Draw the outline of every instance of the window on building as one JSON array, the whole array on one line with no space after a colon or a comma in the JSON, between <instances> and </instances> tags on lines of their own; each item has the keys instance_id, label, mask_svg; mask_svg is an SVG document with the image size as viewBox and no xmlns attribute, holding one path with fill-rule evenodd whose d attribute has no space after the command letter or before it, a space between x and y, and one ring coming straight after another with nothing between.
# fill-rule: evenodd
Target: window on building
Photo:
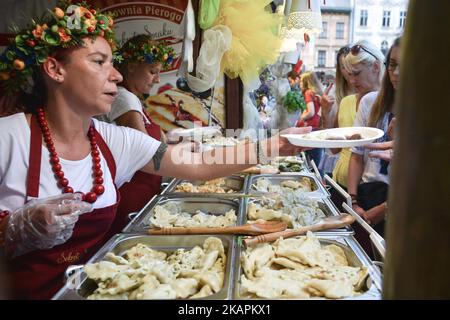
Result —
<instances>
[{"instance_id":1,"label":"window on building","mask_svg":"<svg viewBox=\"0 0 450 320\"><path fill-rule=\"evenodd\" d=\"M318 50L318 67L325 67L326 65L326 51L324 50Z\"/></svg>"},{"instance_id":2,"label":"window on building","mask_svg":"<svg viewBox=\"0 0 450 320\"><path fill-rule=\"evenodd\" d=\"M336 25L336 39L344 39L344 30L345 26L343 22L337 22Z\"/></svg>"},{"instance_id":3,"label":"window on building","mask_svg":"<svg viewBox=\"0 0 450 320\"><path fill-rule=\"evenodd\" d=\"M386 56L389 49L389 46L387 41L385 39L381 44L381 49L382 53Z\"/></svg>"},{"instance_id":4,"label":"window on building","mask_svg":"<svg viewBox=\"0 0 450 320\"><path fill-rule=\"evenodd\" d=\"M322 24L322 31L319 36L319 38L324 39L328 38L327 37L328 25L328 23L323 21Z\"/></svg>"},{"instance_id":5,"label":"window on building","mask_svg":"<svg viewBox=\"0 0 450 320\"><path fill-rule=\"evenodd\" d=\"M400 14L400 22L399 27L402 28L404 27L406 19L407 12L405 11L401 11Z\"/></svg>"},{"instance_id":6,"label":"window on building","mask_svg":"<svg viewBox=\"0 0 450 320\"><path fill-rule=\"evenodd\" d=\"M390 23L391 11L383 11L383 15L382 26L385 27L389 27L390 25Z\"/></svg>"},{"instance_id":7,"label":"window on building","mask_svg":"<svg viewBox=\"0 0 450 320\"><path fill-rule=\"evenodd\" d=\"M361 10L360 15L360 26L367 26L368 16L368 11L366 10Z\"/></svg>"}]
</instances>

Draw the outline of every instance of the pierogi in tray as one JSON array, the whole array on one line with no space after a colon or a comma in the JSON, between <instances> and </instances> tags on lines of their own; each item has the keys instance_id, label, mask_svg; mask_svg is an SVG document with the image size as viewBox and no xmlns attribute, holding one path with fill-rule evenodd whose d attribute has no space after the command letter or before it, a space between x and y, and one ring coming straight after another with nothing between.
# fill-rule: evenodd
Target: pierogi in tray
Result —
<instances>
[{"instance_id":1,"label":"pierogi in tray","mask_svg":"<svg viewBox=\"0 0 450 320\"><path fill-rule=\"evenodd\" d=\"M207 181L206 181L198 185L195 185L189 182L183 182L176 186L175 192L194 193L233 193L237 191L233 189L226 186L226 182L224 178L219 178Z\"/></svg>"},{"instance_id":2,"label":"pierogi in tray","mask_svg":"<svg viewBox=\"0 0 450 320\"><path fill-rule=\"evenodd\" d=\"M241 254L241 260L242 272L240 280L240 295L245 298L296 299L323 298L338 299L356 296L363 293L364 283L368 275L368 269L350 266L343 249L335 244L323 245L311 232L307 236L287 239L280 238L272 244L266 243L249 248Z\"/></svg>"},{"instance_id":3,"label":"pierogi in tray","mask_svg":"<svg viewBox=\"0 0 450 320\"><path fill-rule=\"evenodd\" d=\"M307 196L304 192L312 192L312 187L309 179L303 179L299 181L290 180L284 181L279 185L271 184L268 179L263 178L257 180L255 188L257 191L273 193L275 195L268 197L263 197L248 204L247 213L248 222L252 223L259 219L268 220L279 220L288 224L288 228L297 228L314 224L324 218L326 215L319 206L319 202L316 200Z\"/></svg>"},{"instance_id":4,"label":"pierogi in tray","mask_svg":"<svg viewBox=\"0 0 450 320\"><path fill-rule=\"evenodd\" d=\"M84 265L84 270L88 277L96 282L99 287L87 299L134 299L138 300L149 299L180 299L203 298L218 292L223 288L227 257L221 239L214 237L208 237L201 246L196 246L190 250L181 248L171 253L154 250L143 244L138 244L125 252L122 257L109 252L101 262Z\"/></svg>"},{"instance_id":5,"label":"pierogi in tray","mask_svg":"<svg viewBox=\"0 0 450 320\"><path fill-rule=\"evenodd\" d=\"M223 214L214 214L203 212L199 210L194 214L191 214L187 212L183 212L178 204L169 202L163 205L157 205L154 210L154 214L150 219L150 226L159 228L166 227L224 227L235 226L237 218L234 208Z\"/></svg>"}]
</instances>

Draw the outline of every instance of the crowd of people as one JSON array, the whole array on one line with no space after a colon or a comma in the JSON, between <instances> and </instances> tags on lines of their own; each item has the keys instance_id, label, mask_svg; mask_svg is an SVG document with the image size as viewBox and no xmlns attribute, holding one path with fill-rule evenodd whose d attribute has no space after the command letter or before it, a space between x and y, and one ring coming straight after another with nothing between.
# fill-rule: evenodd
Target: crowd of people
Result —
<instances>
[{"instance_id":1,"label":"crowd of people","mask_svg":"<svg viewBox=\"0 0 450 320\"><path fill-rule=\"evenodd\" d=\"M351 196L353 209L380 233L384 235L384 219L387 213L387 200L390 168L389 163L392 157L394 143L393 131L395 120L393 109L396 91L399 83L401 38L397 38L385 57L381 50L369 42L364 40L343 47L337 52L335 78L323 72L299 72L291 71L286 74L291 87L291 92L297 92L304 100L307 106L296 113L296 127L311 126L313 130L347 127L375 127L384 131L385 135L373 144L364 147L341 149L317 149L306 151L307 157L315 162L321 174L328 174ZM356 226L358 239L370 253L368 235ZM345 200L336 190L331 189L332 198L337 207L342 209L342 204Z\"/></svg>"}]
</instances>

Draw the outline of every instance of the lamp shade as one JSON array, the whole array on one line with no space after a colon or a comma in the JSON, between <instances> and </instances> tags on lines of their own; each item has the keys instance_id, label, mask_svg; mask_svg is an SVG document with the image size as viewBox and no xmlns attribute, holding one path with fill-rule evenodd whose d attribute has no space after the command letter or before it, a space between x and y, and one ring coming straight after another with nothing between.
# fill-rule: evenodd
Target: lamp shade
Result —
<instances>
[{"instance_id":1,"label":"lamp shade","mask_svg":"<svg viewBox=\"0 0 450 320\"><path fill-rule=\"evenodd\" d=\"M300 39L294 34L287 30L287 28L283 26L280 30L280 36L282 39L282 44L280 48L280 53L292 52L297 50L297 42L300 42Z\"/></svg>"},{"instance_id":2,"label":"lamp shade","mask_svg":"<svg viewBox=\"0 0 450 320\"><path fill-rule=\"evenodd\" d=\"M292 0L292 2L288 18L287 25L287 29L289 32L297 34L303 36L304 33L313 34L319 34L322 30L322 22L320 6L320 0Z\"/></svg>"}]
</instances>

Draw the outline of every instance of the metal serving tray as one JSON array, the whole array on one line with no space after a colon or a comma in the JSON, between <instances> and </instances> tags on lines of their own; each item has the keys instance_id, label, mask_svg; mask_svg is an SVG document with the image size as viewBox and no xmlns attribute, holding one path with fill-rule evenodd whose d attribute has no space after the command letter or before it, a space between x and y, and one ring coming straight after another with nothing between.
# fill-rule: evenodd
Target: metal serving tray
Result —
<instances>
[{"instance_id":1,"label":"metal serving tray","mask_svg":"<svg viewBox=\"0 0 450 320\"><path fill-rule=\"evenodd\" d=\"M181 248L189 250L196 246L202 246L205 240L210 236L206 235L168 236L148 236L132 234L118 234L111 238L87 263L94 263L102 261L108 252L112 252L117 255L123 255L125 251L140 243L146 245L152 249L171 253ZM232 293L231 287L232 283L232 274L233 270L232 265L235 256L232 236L214 235L222 241L226 253L227 259L223 288L217 293L201 299L213 299L217 300L224 299L231 299ZM82 300L87 298L97 287L96 283L92 280L87 278L85 272L80 272L80 280L78 285L74 286L66 285L60 289L52 299L55 300Z\"/></svg>"},{"instance_id":2,"label":"metal serving tray","mask_svg":"<svg viewBox=\"0 0 450 320\"><path fill-rule=\"evenodd\" d=\"M330 200L326 198L321 199L313 199L318 202L319 208L323 211L326 216L336 216L341 214L338 210ZM314 232L319 234L340 235L353 235L355 230L350 226L345 226L347 227L336 229L331 229L323 231ZM260 200L257 198L252 198L250 197L242 200L242 217L241 224L246 224L248 219L248 204L251 202L257 202Z\"/></svg>"},{"instance_id":3,"label":"metal serving tray","mask_svg":"<svg viewBox=\"0 0 450 320\"><path fill-rule=\"evenodd\" d=\"M225 188L233 190L233 193L244 193L246 188L246 178L238 175L232 175L224 178L225 182ZM198 186L204 183L206 181L192 181L180 179L177 179L175 182L170 184L165 191L166 194L173 193L179 195L185 194L192 195L212 195L220 197L224 193L189 193L176 191L176 187L182 183L186 182L191 183L195 186ZM228 195L230 193L225 193Z\"/></svg>"},{"instance_id":4,"label":"metal serving tray","mask_svg":"<svg viewBox=\"0 0 450 320\"><path fill-rule=\"evenodd\" d=\"M353 236L322 235L316 234L317 237L322 245L334 244L342 248L345 254L350 266L361 267L367 267L369 274L365 284L367 291L357 296L345 298L344 300L381 300L381 285L382 283L380 269L372 262ZM236 258L235 268L233 273L234 279L233 294L233 299L238 299L242 300L247 299L264 299L262 298L253 298L242 296L240 293L240 279L243 272L241 265L241 255L246 249L237 245L235 254ZM324 298L311 298L317 300L329 299Z\"/></svg>"},{"instance_id":5,"label":"metal serving tray","mask_svg":"<svg viewBox=\"0 0 450 320\"><path fill-rule=\"evenodd\" d=\"M177 179L175 178L168 178L167 181L162 183L162 190L160 194L161 195L168 193L168 189L169 191L172 187L175 182L176 184Z\"/></svg>"},{"instance_id":6,"label":"metal serving tray","mask_svg":"<svg viewBox=\"0 0 450 320\"><path fill-rule=\"evenodd\" d=\"M146 210L141 211L123 230L124 233L145 233L150 226L150 219L154 214L154 208L158 205L163 205L170 202L174 202L178 203L183 211L194 215L198 209L199 210L213 214L219 215L223 215L229 210L234 209L237 217L237 224L239 224L242 219L242 200L237 200L221 199L217 197L210 197L206 198L201 196L196 196L186 197L188 196L179 197L175 195L168 195L155 198L150 204L146 206Z\"/></svg>"},{"instance_id":7,"label":"metal serving tray","mask_svg":"<svg viewBox=\"0 0 450 320\"><path fill-rule=\"evenodd\" d=\"M317 178L316 176L310 173L297 173L293 174L275 174L277 175L269 174L254 175L249 177L247 185L247 193L261 193L255 189L253 185L259 180L257 179L265 178L269 180L273 185L280 185L282 181L293 180L299 180L302 178L310 179L313 190L312 192L305 192L306 195L313 198L326 198L330 196L329 192L326 189Z\"/></svg>"}]
</instances>

